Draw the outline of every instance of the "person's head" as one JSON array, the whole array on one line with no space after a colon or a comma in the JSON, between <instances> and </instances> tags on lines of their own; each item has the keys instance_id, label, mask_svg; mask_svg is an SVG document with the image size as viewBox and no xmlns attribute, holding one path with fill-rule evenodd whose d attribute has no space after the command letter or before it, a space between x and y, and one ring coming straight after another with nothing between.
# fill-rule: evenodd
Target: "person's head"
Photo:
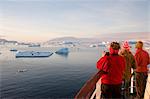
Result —
<instances>
[{"instance_id":1,"label":"person's head","mask_svg":"<svg viewBox=\"0 0 150 99\"><path fill-rule=\"evenodd\" d=\"M117 42L112 42L110 45L109 51L110 49L110 54L118 54L120 48L120 44Z\"/></svg>"},{"instance_id":2,"label":"person's head","mask_svg":"<svg viewBox=\"0 0 150 99\"><path fill-rule=\"evenodd\" d=\"M130 50L130 47L128 42L126 41L124 41L122 45L122 48L126 50Z\"/></svg>"},{"instance_id":3,"label":"person's head","mask_svg":"<svg viewBox=\"0 0 150 99\"><path fill-rule=\"evenodd\" d=\"M144 48L143 47L143 42L142 41L138 41L135 46L135 48L140 49Z\"/></svg>"}]
</instances>

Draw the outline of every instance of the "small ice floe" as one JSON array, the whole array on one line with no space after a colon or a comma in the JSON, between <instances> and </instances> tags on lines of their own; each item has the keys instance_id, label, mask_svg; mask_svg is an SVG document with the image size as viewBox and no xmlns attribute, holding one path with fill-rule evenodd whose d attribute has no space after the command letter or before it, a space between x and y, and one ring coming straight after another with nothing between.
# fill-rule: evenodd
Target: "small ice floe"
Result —
<instances>
[{"instance_id":1,"label":"small ice floe","mask_svg":"<svg viewBox=\"0 0 150 99\"><path fill-rule=\"evenodd\" d=\"M146 50L150 50L150 47L145 47Z\"/></svg>"},{"instance_id":2,"label":"small ice floe","mask_svg":"<svg viewBox=\"0 0 150 99\"><path fill-rule=\"evenodd\" d=\"M68 54L69 53L69 49L67 48L62 48L54 53L59 54Z\"/></svg>"},{"instance_id":3,"label":"small ice floe","mask_svg":"<svg viewBox=\"0 0 150 99\"><path fill-rule=\"evenodd\" d=\"M32 44L28 45L28 47L40 47L42 45L38 44Z\"/></svg>"},{"instance_id":4,"label":"small ice floe","mask_svg":"<svg viewBox=\"0 0 150 99\"><path fill-rule=\"evenodd\" d=\"M97 47L97 44L92 44L88 47Z\"/></svg>"},{"instance_id":5,"label":"small ice floe","mask_svg":"<svg viewBox=\"0 0 150 99\"><path fill-rule=\"evenodd\" d=\"M34 51L20 51L16 53L16 58L23 57L48 57L52 55L54 53L50 52L46 52Z\"/></svg>"},{"instance_id":6,"label":"small ice floe","mask_svg":"<svg viewBox=\"0 0 150 99\"><path fill-rule=\"evenodd\" d=\"M63 41L62 44L67 44L65 45L70 44L75 44L73 42L69 41Z\"/></svg>"},{"instance_id":7,"label":"small ice floe","mask_svg":"<svg viewBox=\"0 0 150 99\"><path fill-rule=\"evenodd\" d=\"M17 51L17 49L13 48L11 49L9 50L11 51Z\"/></svg>"},{"instance_id":8,"label":"small ice floe","mask_svg":"<svg viewBox=\"0 0 150 99\"><path fill-rule=\"evenodd\" d=\"M28 70L26 69L18 69L18 72L26 72Z\"/></svg>"},{"instance_id":9,"label":"small ice floe","mask_svg":"<svg viewBox=\"0 0 150 99\"><path fill-rule=\"evenodd\" d=\"M96 46L101 47L106 47L106 45L102 43L100 43Z\"/></svg>"},{"instance_id":10,"label":"small ice floe","mask_svg":"<svg viewBox=\"0 0 150 99\"><path fill-rule=\"evenodd\" d=\"M134 40L129 40L129 42L128 40L129 44L133 45L131 44L136 44L138 42Z\"/></svg>"}]
</instances>

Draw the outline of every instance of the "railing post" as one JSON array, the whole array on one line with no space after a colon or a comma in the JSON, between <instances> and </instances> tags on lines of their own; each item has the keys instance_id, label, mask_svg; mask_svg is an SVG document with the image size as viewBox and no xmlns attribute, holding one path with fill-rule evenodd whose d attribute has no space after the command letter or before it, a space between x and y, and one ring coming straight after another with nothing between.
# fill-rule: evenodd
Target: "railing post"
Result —
<instances>
[{"instance_id":1,"label":"railing post","mask_svg":"<svg viewBox=\"0 0 150 99\"><path fill-rule=\"evenodd\" d=\"M131 80L131 82L130 93L134 94L133 93L134 84L133 86L134 83L133 80L134 82L134 77L132 75ZM131 75L133 73L133 69L131 69Z\"/></svg>"},{"instance_id":2,"label":"railing post","mask_svg":"<svg viewBox=\"0 0 150 99\"><path fill-rule=\"evenodd\" d=\"M100 78L96 84L96 88L91 97L89 98L91 99L100 99L101 93L101 80ZM95 98L95 97L96 97L97 98Z\"/></svg>"},{"instance_id":3,"label":"railing post","mask_svg":"<svg viewBox=\"0 0 150 99\"><path fill-rule=\"evenodd\" d=\"M100 99L101 93L101 79L99 79L99 80L96 84L96 99Z\"/></svg>"}]
</instances>

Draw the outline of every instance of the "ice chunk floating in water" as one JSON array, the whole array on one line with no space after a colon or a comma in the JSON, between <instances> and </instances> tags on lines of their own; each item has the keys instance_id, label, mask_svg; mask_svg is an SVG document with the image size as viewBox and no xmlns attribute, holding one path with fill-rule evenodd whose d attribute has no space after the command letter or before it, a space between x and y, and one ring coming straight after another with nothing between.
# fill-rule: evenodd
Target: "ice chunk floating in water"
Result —
<instances>
[{"instance_id":1,"label":"ice chunk floating in water","mask_svg":"<svg viewBox=\"0 0 150 99\"><path fill-rule=\"evenodd\" d=\"M13 48L11 49L9 50L11 51L16 51L18 50Z\"/></svg>"},{"instance_id":2,"label":"ice chunk floating in water","mask_svg":"<svg viewBox=\"0 0 150 99\"><path fill-rule=\"evenodd\" d=\"M28 69L24 69L20 70L19 68L18 72L26 72L27 70Z\"/></svg>"},{"instance_id":3,"label":"ice chunk floating in water","mask_svg":"<svg viewBox=\"0 0 150 99\"><path fill-rule=\"evenodd\" d=\"M40 44L31 44L27 47L40 47Z\"/></svg>"},{"instance_id":4,"label":"ice chunk floating in water","mask_svg":"<svg viewBox=\"0 0 150 99\"><path fill-rule=\"evenodd\" d=\"M16 58L21 57L48 57L52 55L54 53L50 52L46 52L32 51L21 51L23 52L20 51L16 53Z\"/></svg>"},{"instance_id":5,"label":"ice chunk floating in water","mask_svg":"<svg viewBox=\"0 0 150 99\"><path fill-rule=\"evenodd\" d=\"M62 48L54 53L59 54L68 54L69 53L69 49L67 48Z\"/></svg>"},{"instance_id":6,"label":"ice chunk floating in water","mask_svg":"<svg viewBox=\"0 0 150 99\"><path fill-rule=\"evenodd\" d=\"M97 45L96 44L92 44L88 47L97 47Z\"/></svg>"}]
</instances>

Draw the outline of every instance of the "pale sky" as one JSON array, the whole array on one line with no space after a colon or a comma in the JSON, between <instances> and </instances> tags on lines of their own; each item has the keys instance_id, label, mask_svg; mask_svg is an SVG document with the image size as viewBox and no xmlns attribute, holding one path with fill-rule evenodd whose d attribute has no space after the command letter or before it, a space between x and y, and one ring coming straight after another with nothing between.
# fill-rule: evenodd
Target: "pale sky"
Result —
<instances>
[{"instance_id":1,"label":"pale sky","mask_svg":"<svg viewBox=\"0 0 150 99\"><path fill-rule=\"evenodd\" d=\"M149 24L150 20L150 0L0 0L0 35L5 37L6 39L22 41L32 41L37 42L46 41L53 38L67 36L82 37L86 38L87 37L95 37L99 36L108 35L112 33L133 32L150 32L150 28Z\"/></svg>"}]
</instances>

